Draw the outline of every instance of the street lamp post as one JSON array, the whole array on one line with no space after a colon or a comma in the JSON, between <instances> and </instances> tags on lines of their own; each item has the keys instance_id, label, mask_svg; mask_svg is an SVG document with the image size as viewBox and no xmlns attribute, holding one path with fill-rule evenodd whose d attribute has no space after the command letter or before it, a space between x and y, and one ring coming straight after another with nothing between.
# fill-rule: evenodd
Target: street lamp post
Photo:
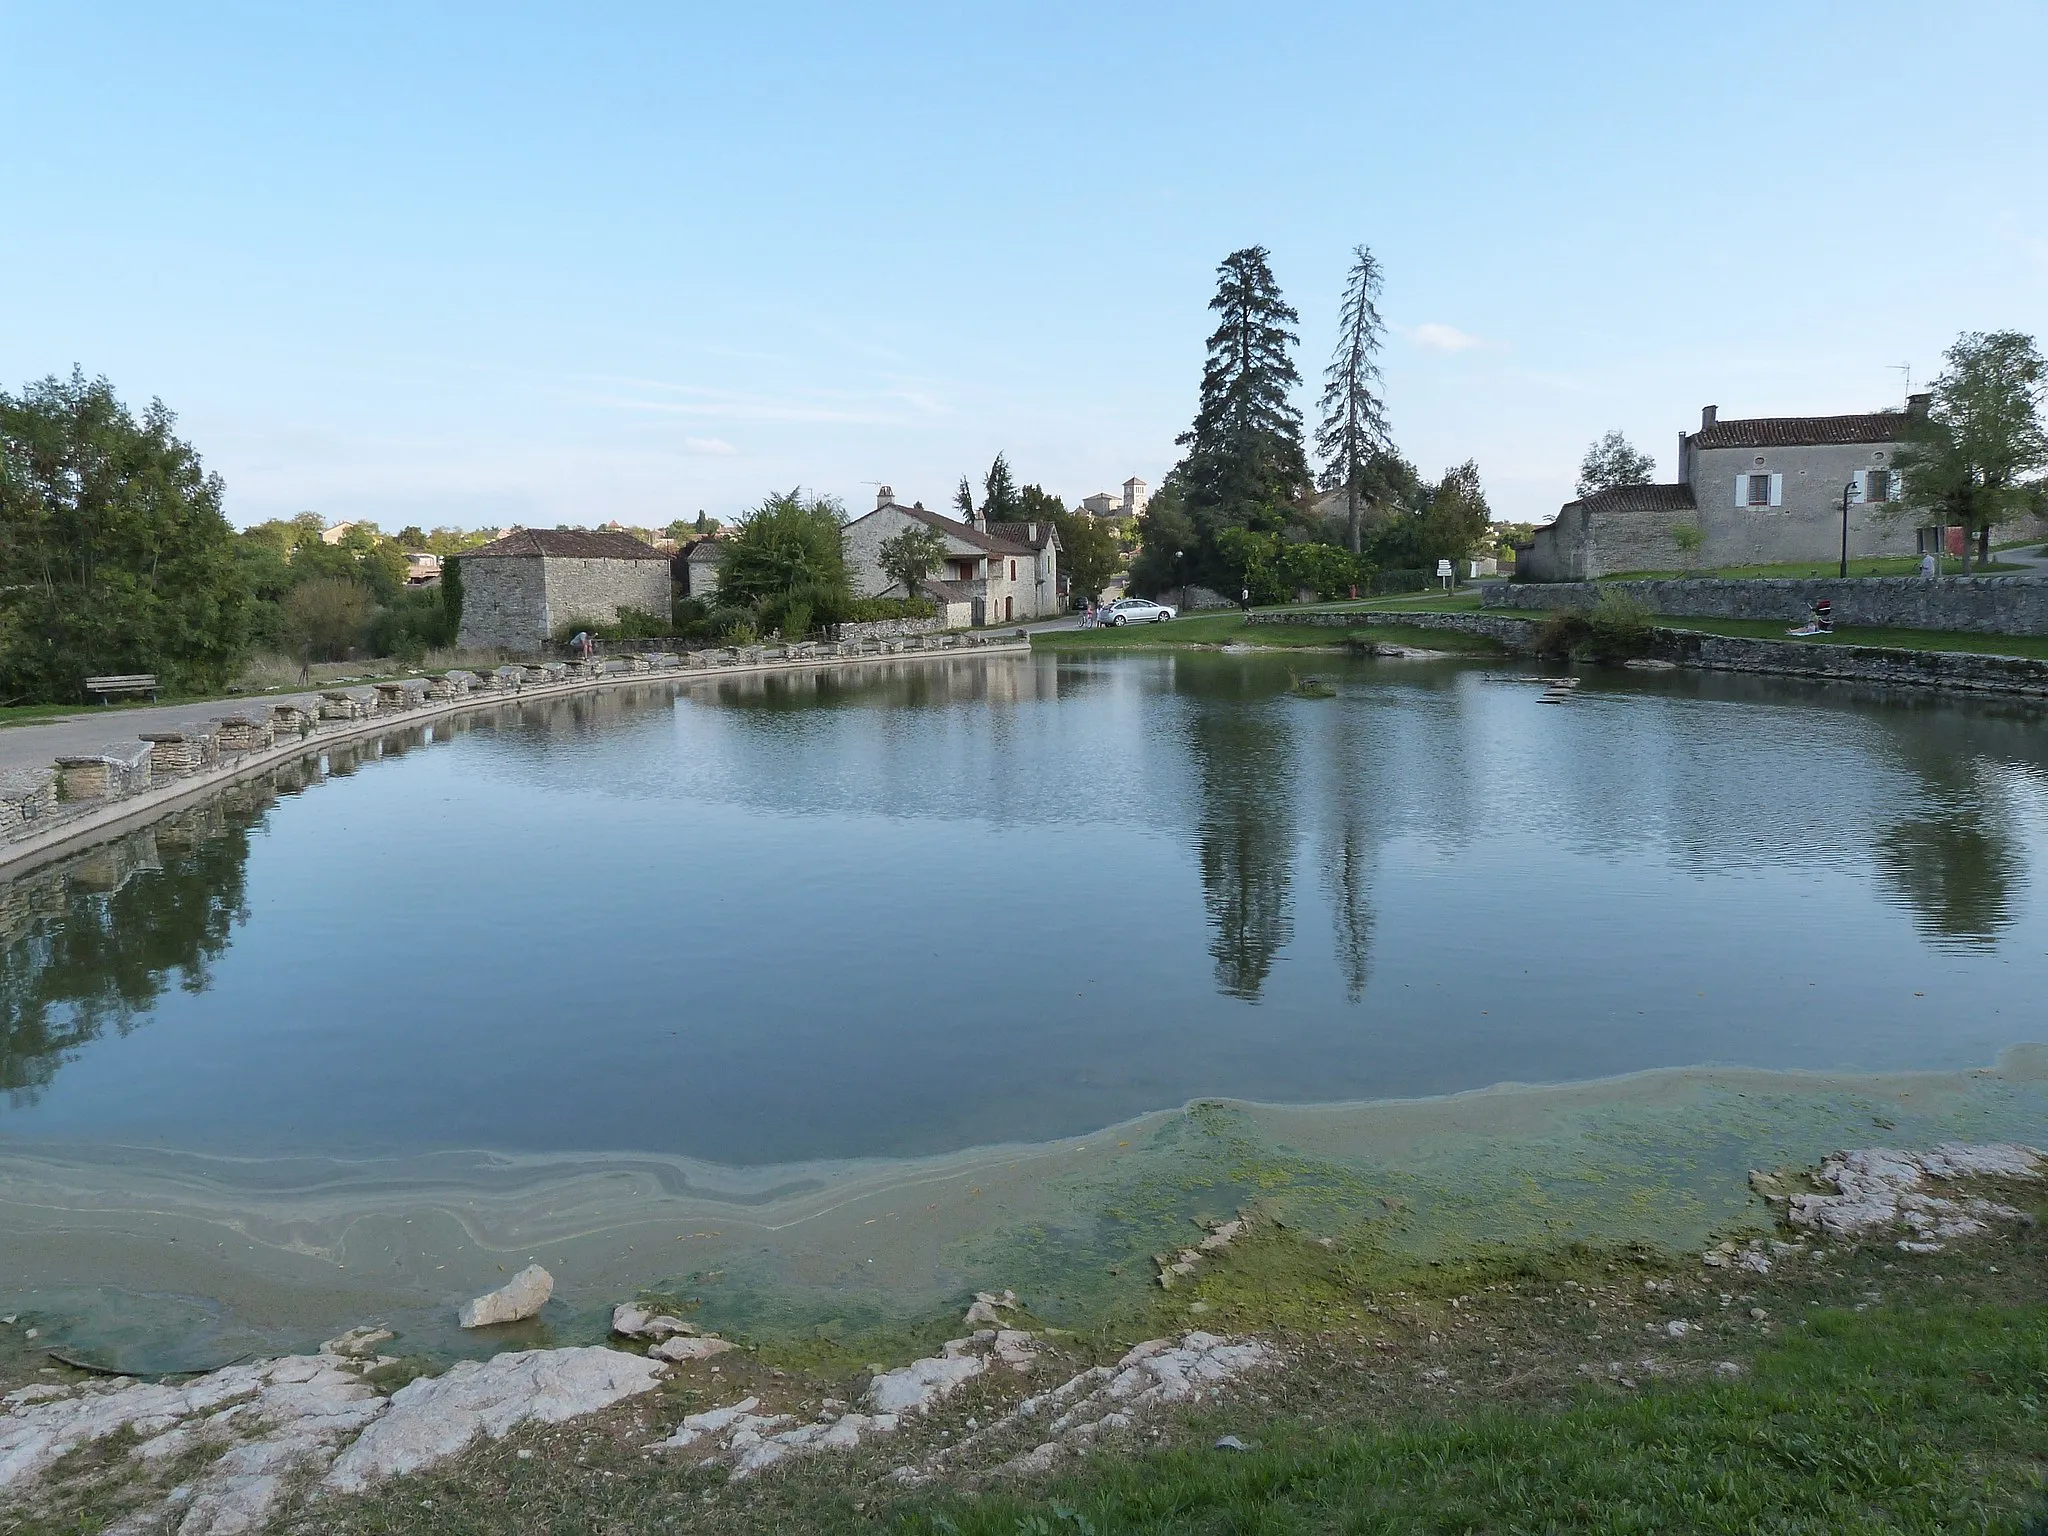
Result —
<instances>
[{"instance_id":1,"label":"street lamp post","mask_svg":"<svg viewBox=\"0 0 2048 1536\"><path fill-rule=\"evenodd\" d=\"M1849 510L1855 489L1854 480L1845 484L1842 494L1841 547L1839 575L1846 580L1848 574Z\"/></svg>"},{"instance_id":2,"label":"street lamp post","mask_svg":"<svg viewBox=\"0 0 2048 1536\"><path fill-rule=\"evenodd\" d=\"M1184 616L1186 611L1185 594L1185 582L1184 551L1176 550L1174 556L1178 598L1176 608Z\"/></svg>"}]
</instances>

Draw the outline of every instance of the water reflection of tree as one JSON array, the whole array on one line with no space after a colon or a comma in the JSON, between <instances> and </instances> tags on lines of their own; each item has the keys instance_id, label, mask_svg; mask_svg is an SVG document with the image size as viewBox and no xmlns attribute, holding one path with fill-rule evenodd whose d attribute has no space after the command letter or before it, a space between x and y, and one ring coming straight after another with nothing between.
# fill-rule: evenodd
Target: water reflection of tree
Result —
<instances>
[{"instance_id":1,"label":"water reflection of tree","mask_svg":"<svg viewBox=\"0 0 2048 1536\"><path fill-rule=\"evenodd\" d=\"M1349 1003L1362 1002L1368 984L1374 919L1369 883L1376 850L1382 786L1381 741L1368 733L1369 713L1348 707L1326 718L1328 757L1321 775L1327 810L1320 834L1323 881L1331 904L1336 958Z\"/></svg>"},{"instance_id":2,"label":"water reflection of tree","mask_svg":"<svg viewBox=\"0 0 2048 1536\"><path fill-rule=\"evenodd\" d=\"M1897 759L1918 780L1914 803L1877 833L1871 855L1877 874L1913 911L1917 930L1930 940L1990 947L2011 923L2015 896L2027 875L2012 829L2018 813L2001 772L2008 765L2041 771L2039 716L2030 712L2016 717L1988 706L1960 707L1946 700L1890 715L1889 744Z\"/></svg>"},{"instance_id":3,"label":"water reflection of tree","mask_svg":"<svg viewBox=\"0 0 2048 1536\"><path fill-rule=\"evenodd\" d=\"M0 1086L16 1105L35 1102L65 1060L110 1029L124 1035L149 1011L173 979L187 992L203 991L210 982L208 965L225 951L232 929L245 918L244 893L249 828L271 800L267 791L248 789L0 888Z\"/></svg>"},{"instance_id":4,"label":"water reflection of tree","mask_svg":"<svg viewBox=\"0 0 2048 1536\"><path fill-rule=\"evenodd\" d=\"M1284 709L1269 701L1262 706L1246 695L1272 696L1270 681L1245 669L1243 673L1206 676L1186 690L1193 695L1190 742L1203 796L1199 843L1201 873L1213 931L1211 946L1219 989L1233 997L1256 1001L1278 955L1292 935L1290 868L1294 845L1294 812L1291 755Z\"/></svg>"},{"instance_id":5,"label":"water reflection of tree","mask_svg":"<svg viewBox=\"0 0 2048 1536\"><path fill-rule=\"evenodd\" d=\"M1973 812L1951 812L1922 819L1902 820L1880 832L1873 853L1878 872L1914 910L1916 925L1925 937L1990 947L2012 920L2012 894L2023 873L2010 840L1995 823Z\"/></svg>"}]
</instances>

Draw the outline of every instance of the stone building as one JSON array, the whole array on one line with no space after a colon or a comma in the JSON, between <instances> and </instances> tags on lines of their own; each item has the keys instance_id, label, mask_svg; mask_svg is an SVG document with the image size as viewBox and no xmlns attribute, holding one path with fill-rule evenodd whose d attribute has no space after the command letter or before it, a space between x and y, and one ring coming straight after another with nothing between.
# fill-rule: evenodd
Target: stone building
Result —
<instances>
[{"instance_id":1,"label":"stone building","mask_svg":"<svg viewBox=\"0 0 2048 1536\"><path fill-rule=\"evenodd\" d=\"M633 609L666 618L672 605L669 557L629 534L603 531L521 529L457 557L463 596L457 646L466 649L497 649L526 653L542 651L556 635L581 626L614 622L622 610Z\"/></svg>"},{"instance_id":2,"label":"stone building","mask_svg":"<svg viewBox=\"0 0 2048 1536\"><path fill-rule=\"evenodd\" d=\"M691 541L672 561L672 573L683 595L708 601L715 598L718 590L720 567L724 550L722 541L711 537L703 537Z\"/></svg>"},{"instance_id":3,"label":"stone building","mask_svg":"<svg viewBox=\"0 0 2048 1536\"><path fill-rule=\"evenodd\" d=\"M869 596L903 596L902 588L880 569L880 545L907 527L922 525L939 531L946 540L946 559L924 594L942 602L946 611L965 614L974 625L1013 623L1059 614L1058 535L1051 522L987 522L979 514L969 523L926 510L921 504L906 507L896 502L890 487L880 487L876 509L846 525L844 533L848 567L857 593Z\"/></svg>"},{"instance_id":4,"label":"stone building","mask_svg":"<svg viewBox=\"0 0 2048 1536\"><path fill-rule=\"evenodd\" d=\"M1549 581L1590 579L1622 572L1836 561L1841 551L1844 492L1849 496L1849 558L1916 554L1935 538L1901 502L1901 482L1893 465L1910 418L1927 410L1929 395L1909 396L1907 408L1841 416L1720 420L1716 406L1704 407L1700 429L1679 435L1677 483L1614 488L1569 503L1517 551L1517 571L1526 579ZM1698 530L1699 547L1689 554L1678 541L1683 528Z\"/></svg>"}]
</instances>

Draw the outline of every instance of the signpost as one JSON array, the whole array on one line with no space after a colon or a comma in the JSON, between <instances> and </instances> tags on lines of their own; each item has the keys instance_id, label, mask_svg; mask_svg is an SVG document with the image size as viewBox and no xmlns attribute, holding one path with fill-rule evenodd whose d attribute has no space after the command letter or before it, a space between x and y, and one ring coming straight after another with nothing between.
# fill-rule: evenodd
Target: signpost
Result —
<instances>
[{"instance_id":1,"label":"signpost","mask_svg":"<svg viewBox=\"0 0 2048 1536\"><path fill-rule=\"evenodd\" d=\"M1446 558L1437 562L1436 574L1443 583L1444 589L1448 591L1454 579L1454 569L1452 561Z\"/></svg>"}]
</instances>

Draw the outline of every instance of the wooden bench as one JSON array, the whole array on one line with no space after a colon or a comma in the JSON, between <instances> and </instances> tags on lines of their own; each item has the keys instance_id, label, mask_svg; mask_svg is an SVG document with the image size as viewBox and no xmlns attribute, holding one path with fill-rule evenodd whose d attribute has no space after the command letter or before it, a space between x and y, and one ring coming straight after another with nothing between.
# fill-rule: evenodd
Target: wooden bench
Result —
<instances>
[{"instance_id":1,"label":"wooden bench","mask_svg":"<svg viewBox=\"0 0 2048 1536\"><path fill-rule=\"evenodd\" d=\"M153 701L157 698L158 688L157 676L151 674L92 676L84 680L87 693L99 695L103 704L107 702L110 695L121 693L148 693Z\"/></svg>"}]
</instances>

